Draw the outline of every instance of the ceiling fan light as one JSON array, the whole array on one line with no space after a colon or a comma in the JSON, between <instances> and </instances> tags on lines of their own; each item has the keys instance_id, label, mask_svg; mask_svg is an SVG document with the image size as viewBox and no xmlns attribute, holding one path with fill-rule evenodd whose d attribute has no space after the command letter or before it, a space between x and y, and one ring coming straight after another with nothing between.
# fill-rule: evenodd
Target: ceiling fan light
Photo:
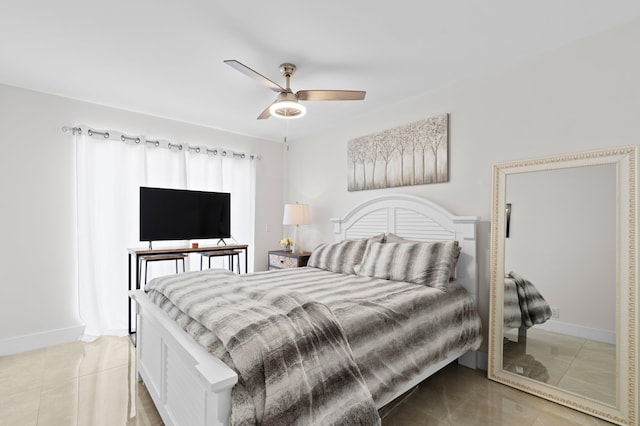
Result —
<instances>
[{"instance_id":1,"label":"ceiling fan light","mask_svg":"<svg viewBox=\"0 0 640 426\"><path fill-rule=\"evenodd\" d=\"M289 119L300 118L306 114L306 107L297 102L291 101L280 101L273 104L269 107L269 111L271 115L278 118Z\"/></svg>"}]
</instances>

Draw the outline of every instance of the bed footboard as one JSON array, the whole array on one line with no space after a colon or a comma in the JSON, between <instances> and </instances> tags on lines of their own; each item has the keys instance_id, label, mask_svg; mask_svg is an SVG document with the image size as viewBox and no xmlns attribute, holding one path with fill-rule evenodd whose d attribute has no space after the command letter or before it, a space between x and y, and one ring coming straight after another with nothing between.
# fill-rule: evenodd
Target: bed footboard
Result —
<instances>
[{"instance_id":1,"label":"bed footboard","mask_svg":"<svg viewBox=\"0 0 640 426\"><path fill-rule=\"evenodd\" d=\"M163 420L166 425L192 425L221 426L228 425L231 408L231 390L237 381L236 373L194 341L158 307L150 301L142 290L130 291L130 296L137 302L137 327L136 360L138 378L143 380Z\"/></svg>"}]
</instances>

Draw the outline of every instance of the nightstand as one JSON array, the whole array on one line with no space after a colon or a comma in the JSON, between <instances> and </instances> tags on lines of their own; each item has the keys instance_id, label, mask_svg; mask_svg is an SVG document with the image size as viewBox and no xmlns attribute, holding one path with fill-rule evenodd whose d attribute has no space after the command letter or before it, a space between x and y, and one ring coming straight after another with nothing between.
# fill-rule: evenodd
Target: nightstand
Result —
<instances>
[{"instance_id":1,"label":"nightstand","mask_svg":"<svg viewBox=\"0 0 640 426\"><path fill-rule=\"evenodd\" d=\"M268 260L269 270L294 268L306 266L311 254L310 252L304 252L301 254L295 254L291 251L275 250L268 252Z\"/></svg>"}]
</instances>

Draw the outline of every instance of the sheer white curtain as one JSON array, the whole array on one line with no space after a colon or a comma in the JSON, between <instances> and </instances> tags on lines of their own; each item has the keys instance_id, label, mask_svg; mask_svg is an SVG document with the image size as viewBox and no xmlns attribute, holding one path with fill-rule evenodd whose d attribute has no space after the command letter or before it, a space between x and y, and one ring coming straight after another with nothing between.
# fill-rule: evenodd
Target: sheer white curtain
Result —
<instances>
[{"instance_id":1,"label":"sheer white curtain","mask_svg":"<svg viewBox=\"0 0 640 426\"><path fill-rule=\"evenodd\" d=\"M139 240L139 186L231 192L232 235L237 242L252 245L254 233L255 161L247 159L242 160L231 152L225 157L208 155L205 146L199 154L184 145L182 149L168 148L169 144L161 141L159 147L143 140L138 144L129 137L122 142L120 133L110 130L106 139L102 132L94 132L93 137L87 134L85 126L76 137L77 171L78 252L79 313L85 325L85 336L116 335L125 334L128 326L127 287L127 248L145 246ZM164 261L149 268L150 277L175 272L175 266ZM172 241L163 244L175 246L187 243Z\"/></svg>"},{"instance_id":2,"label":"sheer white curtain","mask_svg":"<svg viewBox=\"0 0 640 426\"><path fill-rule=\"evenodd\" d=\"M214 191L231 193L231 209L232 213L231 222L231 243L246 243L254 240L254 211L255 189L255 162L239 159L230 152L225 156L220 155L213 157L206 155L195 155L191 152L188 156L188 171L187 180L189 189ZM200 269L200 258L193 256L191 269ZM219 258L212 261L212 266L222 267L223 258ZM248 256L253 259L253 245L250 244ZM251 261L248 268L252 268Z\"/></svg>"}]
</instances>

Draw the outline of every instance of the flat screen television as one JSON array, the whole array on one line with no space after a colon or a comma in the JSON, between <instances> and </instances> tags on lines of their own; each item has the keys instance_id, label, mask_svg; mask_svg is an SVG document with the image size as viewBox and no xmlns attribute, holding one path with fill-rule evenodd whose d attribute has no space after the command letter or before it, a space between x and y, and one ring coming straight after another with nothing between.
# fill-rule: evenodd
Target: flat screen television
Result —
<instances>
[{"instance_id":1,"label":"flat screen television","mask_svg":"<svg viewBox=\"0 0 640 426\"><path fill-rule=\"evenodd\" d=\"M231 237L230 222L230 194L226 193L144 187L140 187L140 241L186 240L195 239L219 239Z\"/></svg>"}]
</instances>

